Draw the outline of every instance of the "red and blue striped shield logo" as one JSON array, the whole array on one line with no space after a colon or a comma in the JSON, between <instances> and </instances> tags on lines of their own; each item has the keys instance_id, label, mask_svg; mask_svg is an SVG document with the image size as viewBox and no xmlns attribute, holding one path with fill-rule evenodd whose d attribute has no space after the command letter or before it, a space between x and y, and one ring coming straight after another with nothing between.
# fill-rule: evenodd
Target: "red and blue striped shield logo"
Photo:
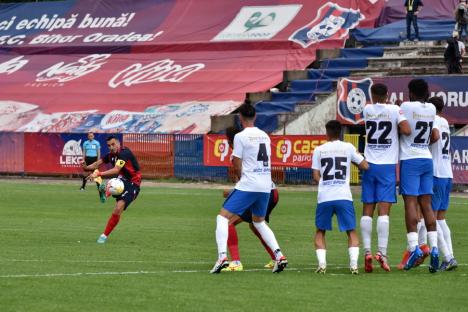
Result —
<instances>
[{"instance_id":1,"label":"red and blue striped shield logo","mask_svg":"<svg viewBox=\"0 0 468 312\"><path fill-rule=\"evenodd\" d=\"M304 26L292 34L289 39L299 44L304 48L308 47L313 44L321 42L330 39L343 39L347 37L349 30L354 28L366 17L358 10L344 8L335 3L328 2L318 9L316 18L310 23Z\"/></svg>"},{"instance_id":2,"label":"red and blue striped shield logo","mask_svg":"<svg viewBox=\"0 0 468 312\"><path fill-rule=\"evenodd\" d=\"M359 124L364 121L363 112L365 105L372 102L370 94L370 89L373 84L372 78L368 78L360 80L352 80L344 78L340 80L338 88L338 106L337 110L339 118L350 124Z\"/></svg>"}]
</instances>

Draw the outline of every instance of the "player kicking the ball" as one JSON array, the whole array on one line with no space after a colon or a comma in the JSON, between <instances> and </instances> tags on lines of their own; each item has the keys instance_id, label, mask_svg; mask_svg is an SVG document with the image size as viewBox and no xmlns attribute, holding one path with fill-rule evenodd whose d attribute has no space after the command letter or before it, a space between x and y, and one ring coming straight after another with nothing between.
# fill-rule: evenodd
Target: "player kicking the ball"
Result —
<instances>
[{"instance_id":1,"label":"player kicking the ball","mask_svg":"<svg viewBox=\"0 0 468 312\"><path fill-rule=\"evenodd\" d=\"M364 253L364 269L368 273L373 271L373 257L371 251L371 240L373 224L373 217L376 205L378 209L377 227L378 241L378 250L374 257L385 271L390 271L387 256L387 251L389 232L389 216L391 205L396 202L396 166L398 162L399 148L399 138L398 133L409 135L411 131L409 124L399 106L387 104L388 94L387 87L383 84L376 84L371 87L372 100L374 104L366 105L363 113L365 121L366 135L366 144L364 154L369 165L369 169L362 174L362 191L363 213L360 223Z\"/></svg>"},{"instance_id":2,"label":"player kicking the ball","mask_svg":"<svg viewBox=\"0 0 468 312\"><path fill-rule=\"evenodd\" d=\"M332 231L332 217L336 213L340 231L346 231L348 238L348 249L350 260L350 270L352 274L358 274L359 241L358 236L355 230L356 225L355 214L350 187L350 172L351 162L357 165L361 170L368 170L368 164L362 155L357 152L355 147L351 144L340 141L342 125L336 120L332 120L326 123L326 131L328 142L316 148L313 153L312 167L314 180L318 183L318 193L316 214L315 219L316 229L315 241L316 253L319 263L316 273L323 274L326 272L326 242L325 237L326 231Z\"/></svg>"},{"instance_id":3,"label":"player kicking the ball","mask_svg":"<svg viewBox=\"0 0 468 312\"><path fill-rule=\"evenodd\" d=\"M88 177L90 180L100 177L109 177L118 175L124 184L124 189L123 193L117 196L113 196L116 200L116 204L111 216L109 219L104 231L97 240L97 243L105 243L110 234L119 222L122 212L127 209L131 202L136 199L140 191L141 177L140 168L136 158L132 152L127 148L120 145L120 141L116 137L111 135L107 139L107 145L110 152L102 158L90 165L82 164L84 170L96 170ZM102 163L109 163L115 166L111 169L106 171L100 172L97 170Z\"/></svg>"},{"instance_id":4,"label":"player kicking the ball","mask_svg":"<svg viewBox=\"0 0 468 312\"><path fill-rule=\"evenodd\" d=\"M265 221L265 217L271 190L271 142L267 134L254 126L255 116L255 109L250 103L244 103L239 109L241 123L244 130L234 136L233 164L236 174L240 179L234 190L225 201L223 207L217 216L216 239L218 250L218 258L210 273L220 273L222 269L229 265L227 254L228 229L230 220L242 214L248 209L252 209L252 223L270 249L274 251L275 263L272 272L278 273L284 270L288 263L286 258L281 251L274 234Z\"/></svg>"},{"instance_id":5,"label":"player kicking the ball","mask_svg":"<svg viewBox=\"0 0 468 312\"><path fill-rule=\"evenodd\" d=\"M409 270L422 259L423 253L418 245L417 222L418 224L417 208L418 202L422 212L427 230L428 243L431 248L429 270L432 274L438 270L439 260L436 220L431 205L433 190L433 165L432 156L429 148L429 144L438 140L438 131L432 131L439 126L434 123L436 112L434 105L426 103L429 93L427 82L421 79L412 79L408 85L410 102L401 103L401 108L411 127L411 134L401 136L400 141L400 192L404 199L408 246L409 256L404 269Z\"/></svg>"}]
</instances>

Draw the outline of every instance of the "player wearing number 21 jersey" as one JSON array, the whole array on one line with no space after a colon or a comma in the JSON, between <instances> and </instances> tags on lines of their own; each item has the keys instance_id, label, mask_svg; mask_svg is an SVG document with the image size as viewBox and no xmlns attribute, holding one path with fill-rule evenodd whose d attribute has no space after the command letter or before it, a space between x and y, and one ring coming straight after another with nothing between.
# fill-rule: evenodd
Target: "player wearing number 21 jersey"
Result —
<instances>
[{"instance_id":1,"label":"player wearing number 21 jersey","mask_svg":"<svg viewBox=\"0 0 468 312\"><path fill-rule=\"evenodd\" d=\"M399 133L410 134L410 127L401 109L397 105L385 104L388 99L388 88L383 84L374 84L371 88L372 99L375 104L366 105L363 112L366 131L366 144L364 153L370 169L362 173L362 191L363 213L360 221L360 225L364 251L364 268L368 273L373 271L371 244L374 211L377 205L378 211L377 223L378 245L378 250L374 257L385 271L390 271L387 256L387 249L389 233L389 214L392 203L396 203L396 167L398 162L399 148Z\"/></svg>"},{"instance_id":2,"label":"player wearing number 21 jersey","mask_svg":"<svg viewBox=\"0 0 468 312\"><path fill-rule=\"evenodd\" d=\"M272 184L271 175L271 144L269 136L264 132L254 126L255 116L255 108L249 103L244 103L239 109L241 123L244 130L234 136L233 165L236 175L240 178L234 189L224 203L223 207L217 217L216 238L218 249L218 259L210 273L220 273L222 269L229 265L227 257L228 223L233 222L237 216L241 216L246 210L251 209L252 213L252 223L270 249L275 253L276 261L272 273L280 273L289 264L280 249L273 232L265 221Z\"/></svg>"},{"instance_id":3,"label":"player wearing number 21 jersey","mask_svg":"<svg viewBox=\"0 0 468 312\"><path fill-rule=\"evenodd\" d=\"M316 148L313 153L312 166L314 179L318 184L318 202L315 219L316 227L315 243L317 259L319 263L316 273L325 273L326 269L326 248L325 235L326 231L332 230L332 217L336 213L340 231L346 231L348 238L348 248L350 260L350 269L352 274L358 274L359 240L355 228L356 227L355 214L350 187L350 172L351 162L355 163L360 168L366 170L368 165L363 156L358 153L352 144L340 141L341 131L341 124L335 120L331 120L326 125L327 138L328 142Z\"/></svg>"},{"instance_id":4,"label":"player wearing number 21 jersey","mask_svg":"<svg viewBox=\"0 0 468 312\"><path fill-rule=\"evenodd\" d=\"M426 102L429 93L429 89L426 81L422 79L412 79L408 86L409 90L410 102L401 103L401 108L411 127L411 134L401 136L400 141L400 192L403 196L405 207L405 217L407 230L408 248L410 255L404 269L409 270L424 256L418 245L417 220L417 204L419 203L424 217L429 245L431 249L429 270L432 274L438 270L438 257L436 221L431 206L431 202L433 191L433 163L429 145L439 139L438 134L437 126L434 122L436 113L434 105Z\"/></svg>"}]
</instances>

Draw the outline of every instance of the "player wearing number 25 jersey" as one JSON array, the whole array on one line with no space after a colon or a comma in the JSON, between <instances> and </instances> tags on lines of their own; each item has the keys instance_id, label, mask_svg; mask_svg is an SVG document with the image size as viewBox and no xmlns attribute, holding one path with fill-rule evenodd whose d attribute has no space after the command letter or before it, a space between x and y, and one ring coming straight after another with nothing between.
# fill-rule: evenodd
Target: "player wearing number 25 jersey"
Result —
<instances>
[{"instance_id":1,"label":"player wearing number 25 jersey","mask_svg":"<svg viewBox=\"0 0 468 312\"><path fill-rule=\"evenodd\" d=\"M366 105L363 112L366 131L366 144L364 154L369 165L369 170L362 172L362 191L363 213L360 222L361 233L363 242L365 272L373 272L371 246L374 211L377 205L378 211L377 223L378 243L378 250L374 257L385 271L390 271L387 256L387 249L389 233L389 216L391 205L396 202L396 166L398 162L399 148L399 131L408 135L411 131L405 116L398 106L389 104L380 104L388 101L388 88L383 84L374 84L371 88L372 101L377 104Z\"/></svg>"},{"instance_id":2,"label":"player wearing number 25 jersey","mask_svg":"<svg viewBox=\"0 0 468 312\"><path fill-rule=\"evenodd\" d=\"M403 196L405 204L405 215L407 230L408 248L410 255L404 267L405 270L409 270L422 258L423 254L418 245L417 222L417 205L419 201L427 230L427 237L431 249L429 270L432 274L438 270L438 261L437 234L436 221L431 206L431 199L433 192L433 163L429 145L439 139L438 131L432 131L438 127L434 123L436 112L434 105L426 102L429 94L429 89L426 81L422 79L412 79L408 85L410 98L410 102L402 103L401 108L411 127L411 134L401 136L400 141L400 192Z\"/></svg>"},{"instance_id":3,"label":"player wearing number 25 jersey","mask_svg":"<svg viewBox=\"0 0 468 312\"><path fill-rule=\"evenodd\" d=\"M316 228L315 245L319 265L316 271L318 273L325 273L326 265L325 232L332 230L332 217L336 213L340 231L346 231L348 236L348 248L350 259L350 267L351 273L356 274L358 273L359 240L355 228L355 214L350 187L350 173L351 161L363 169L367 169L368 165L363 156L358 153L352 144L340 141L341 131L341 124L335 120L331 120L326 125L326 130L328 142L316 148L313 153L312 166L314 179L318 184L318 202L315 219Z\"/></svg>"},{"instance_id":4,"label":"player wearing number 25 jersey","mask_svg":"<svg viewBox=\"0 0 468 312\"><path fill-rule=\"evenodd\" d=\"M269 136L264 132L254 126L255 116L255 108L249 103L245 103L239 108L241 125L245 129L234 136L233 163L234 170L240 179L234 190L226 200L217 218L216 237L218 248L218 259L210 273L220 273L222 269L228 266L227 251L228 227L229 221L233 222L235 217L241 215L249 208L252 212L252 223L270 249L274 252L276 259L272 272L279 273L289 264L281 251L274 235L265 220L272 185L271 174L271 144Z\"/></svg>"}]
</instances>

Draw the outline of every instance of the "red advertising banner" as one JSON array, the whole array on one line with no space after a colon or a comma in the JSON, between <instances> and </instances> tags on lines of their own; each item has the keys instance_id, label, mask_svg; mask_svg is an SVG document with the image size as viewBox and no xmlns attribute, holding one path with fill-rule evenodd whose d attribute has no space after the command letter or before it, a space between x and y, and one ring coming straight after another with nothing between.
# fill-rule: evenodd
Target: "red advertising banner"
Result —
<instances>
[{"instance_id":1,"label":"red advertising banner","mask_svg":"<svg viewBox=\"0 0 468 312\"><path fill-rule=\"evenodd\" d=\"M271 166L310 168L312 163L312 155L315 148L320 145L326 142L326 136L288 135L282 136L271 136ZM232 151L229 146L225 135L204 135L204 165L209 166L231 166L230 158Z\"/></svg>"}]
</instances>

